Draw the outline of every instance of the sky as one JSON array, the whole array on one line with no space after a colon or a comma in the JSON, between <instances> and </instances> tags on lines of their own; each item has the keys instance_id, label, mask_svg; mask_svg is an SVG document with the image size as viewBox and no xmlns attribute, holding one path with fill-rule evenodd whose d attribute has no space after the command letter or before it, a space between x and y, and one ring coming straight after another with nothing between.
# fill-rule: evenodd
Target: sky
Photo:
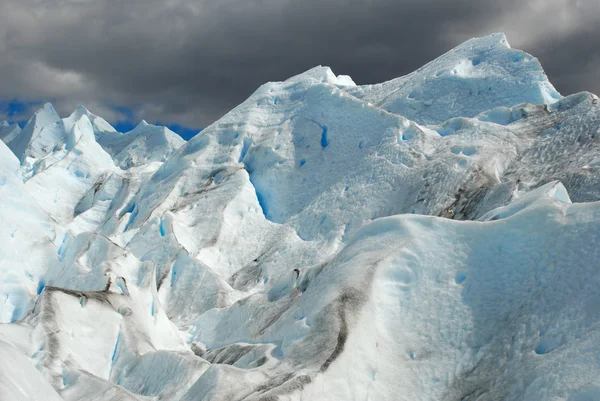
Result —
<instances>
[{"instance_id":1,"label":"sky","mask_svg":"<svg viewBox=\"0 0 600 401\"><path fill-rule=\"evenodd\" d=\"M218 0L1 0L0 5L0 120L23 121L45 101L51 101L61 115L67 115L80 104L122 129L133 126L142 119L152 123L161 122L188 136L207 126L244 100L264 82L283 80L318 65L329 65L336 74L350 75L357 84L379 83L408 73L470 38L504 31L511 46L529 52L540 60L550 80L563 95L586 90L600 95L600 0Z\"/></svg>"}]
</instances>

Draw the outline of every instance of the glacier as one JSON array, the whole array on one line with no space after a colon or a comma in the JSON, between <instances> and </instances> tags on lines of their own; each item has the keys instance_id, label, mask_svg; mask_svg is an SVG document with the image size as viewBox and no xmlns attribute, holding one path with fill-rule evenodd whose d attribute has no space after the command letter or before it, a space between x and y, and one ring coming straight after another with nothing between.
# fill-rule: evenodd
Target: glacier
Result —
<instances>
[{"instance_id":1,"label":"glacier","mask_svg":"<svg viewBox=\"0 0 600 401\"><path fill-rule=\"evenodd\" d=\"M81 106L63 119L48 102L23 126L0 121L0 399L13 401L379 400L520 400L587 401L600 399L600 99L588 92L563 96L555 90L535 57L510 47L503 33L467 41L409 75L376 85L360 85L322 65L281 82L267 82L241 104L187 142L168 129L142 122L129 133L118 133L108 122Z\"/></svg>"}]
</instances>

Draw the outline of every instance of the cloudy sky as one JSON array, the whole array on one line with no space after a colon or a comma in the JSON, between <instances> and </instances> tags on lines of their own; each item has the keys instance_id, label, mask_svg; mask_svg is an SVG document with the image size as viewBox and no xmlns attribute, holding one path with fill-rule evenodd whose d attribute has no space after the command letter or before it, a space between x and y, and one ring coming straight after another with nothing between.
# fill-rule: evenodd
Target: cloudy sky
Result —
<instances>
[{"instance_id":1,"label":"cloudy sky","mask_svg":"<svg viewBox=\"0 0 600 401\"><path fill-rule=\"evenodd\" d=\"M550 79L561 93L568 94L584 90L600 93L600 0L199 0L1 0L0 5L0 119L21 120L42 102L51 100L61 114L67 114L80 103L112 123L131 124L143 119L195 130L208 125L245 99L263 82L281 80L319 64L330 66L336 74L349 74L359 84L382 82L408 73L467 39L500 31L505 32L512 47L523 49L539 58Z\"/></svg>"}]
</instances>

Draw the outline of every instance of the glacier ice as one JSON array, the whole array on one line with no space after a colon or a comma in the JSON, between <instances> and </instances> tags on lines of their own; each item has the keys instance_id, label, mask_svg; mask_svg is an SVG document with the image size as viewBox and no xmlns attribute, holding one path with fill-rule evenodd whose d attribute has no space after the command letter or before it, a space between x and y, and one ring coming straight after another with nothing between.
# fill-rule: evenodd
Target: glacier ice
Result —
<instances>
[{"instance_id":1,"label":"glacier ice","mask_svg":"<svg viewBox=\"0 0 600 401\"><path fill-rule=\"evenodd\" d=\"M472 117L480 112L501 106L512 106L522 102L538 104L553 103L561 97L549 81L537 59L519 50L511 49L504 34L494 34L484 38L469 40L411 74L383 83L352 88L351 93L384 109L404 116L421 124L431 124L440 123L453 117Z\"/></svg>"},{"instance_id":2,"label":"glacier ice","mask_svg":"<svg viewBox=\"0 0 600 401\"><path fill-rule=\"evenodd\" d=\"M468 41L411 74L380 84L362 86L322 65L282 82L270 82L257 89L248 99L186 143L170 130L143 122L128 133L117 132L108 122L81 106L64 119L48 103L23 126L0 124L0 400L174 400L557 400L576 401L600 399L600 247L600 103L597 96L586 92L563 97L554 89L535 57L510 47L502 33Z\"/></svg>"}]
</instances>

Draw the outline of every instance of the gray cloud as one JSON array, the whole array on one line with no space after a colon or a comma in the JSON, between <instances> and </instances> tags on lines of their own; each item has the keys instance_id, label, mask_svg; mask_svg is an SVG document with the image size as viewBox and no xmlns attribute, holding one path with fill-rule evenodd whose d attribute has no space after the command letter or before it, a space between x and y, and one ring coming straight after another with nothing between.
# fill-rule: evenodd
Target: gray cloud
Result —
<instances>
[{"instance_id":1,"label":"gray cloud","mask_svg":"<svg viewBox=\"0 0 600 401\"><path fill-rule=\"evenodd\" d=\"M136 118L201 127L207 125L242 101L264 82L284 79L319 64L331 66L336 73L351 75L357 83L376 83L406 74L470 37L505 31L512 45L528 51L540 59L553 83L564 94L585 90L600 92L600 69L595 67L600 58L600 12L598 0L509 0L500 2L493 0L326 0L224 0L220 1L104 0L4 0L0 6L0 98L20 98L26 100L53 100L59 111L66 113L80 103L112 121L125 117L110 106L132 107Z\"/></svg>"}]
</instances>

